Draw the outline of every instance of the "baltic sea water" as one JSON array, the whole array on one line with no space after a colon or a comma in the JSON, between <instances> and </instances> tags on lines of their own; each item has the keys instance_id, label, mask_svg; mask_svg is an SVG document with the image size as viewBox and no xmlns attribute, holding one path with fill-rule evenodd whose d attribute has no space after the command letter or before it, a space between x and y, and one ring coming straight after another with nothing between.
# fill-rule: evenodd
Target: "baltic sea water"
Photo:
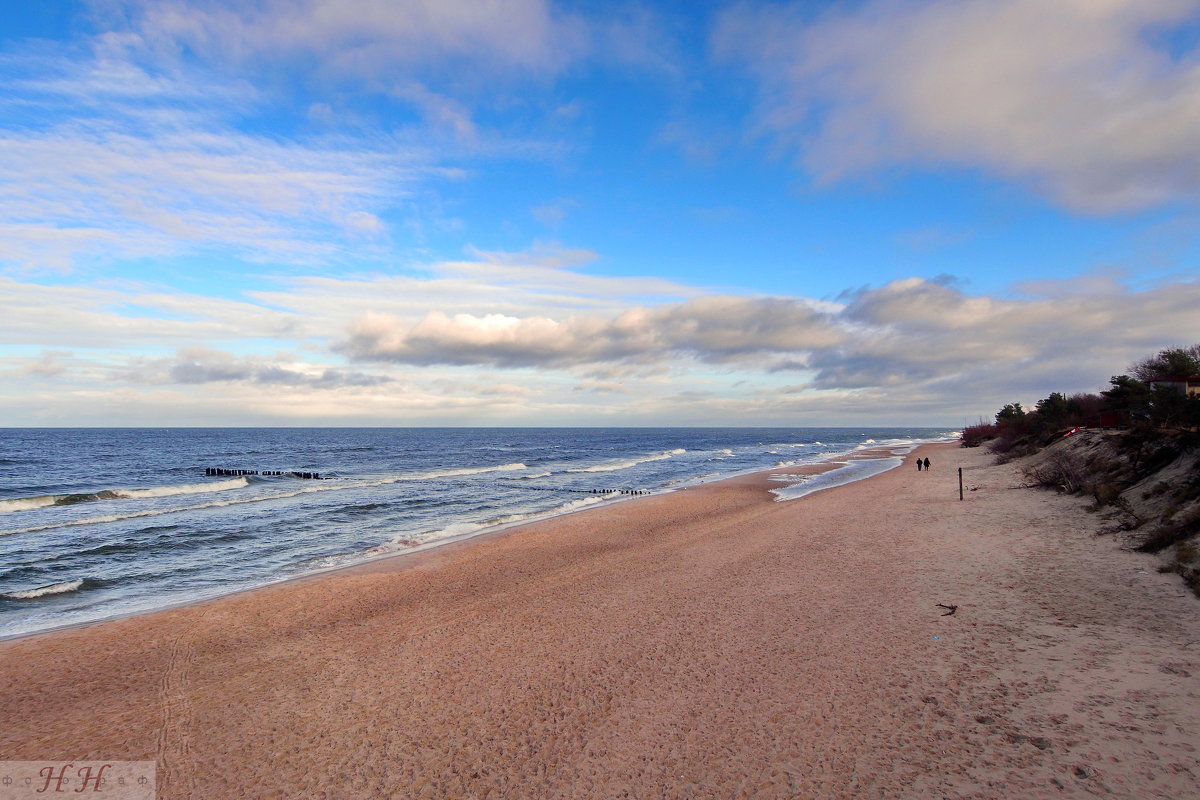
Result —
<instances>
[{"instance_id":1,"label":"baltic sea water","mask_svg":"<svg viewBox=\"0 0 1200 800\"><path fill-rule=\"evenodd\" d=\"M708 478L816 461L870 447L902 448L953 436L945 429L909 428L531 429L527 428L265 429L0 429L0 638L182 603L461 538L499 526L628 498L631 492L663 492ZM205 468L259 473L246 475L208 475ZM319 473L320 479L296 477L291 473Z\"/></svg>"}]
</instances>

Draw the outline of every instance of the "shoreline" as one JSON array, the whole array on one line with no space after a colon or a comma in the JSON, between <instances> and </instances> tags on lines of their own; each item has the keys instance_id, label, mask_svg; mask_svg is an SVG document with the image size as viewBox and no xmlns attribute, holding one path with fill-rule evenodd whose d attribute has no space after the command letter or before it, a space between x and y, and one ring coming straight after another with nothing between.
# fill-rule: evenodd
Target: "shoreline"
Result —
<instances>
[{"instance_id":1,"label":"shoreline","mask_svg":"<svg viewBox=\"0 0 1200 800\"><path fill-rule=\"evenodd\" d=\"M83 758L157 761L161 798L246 796L413 797L913 798L918 797L1180 797L1200 795L1200 700L1188 677L1200 669L1198 604L1172 577L1153 573L1150 560L1094 536L1099 523L1079 499L1023 488L1015 464L991 465L985 453L948 444L919 447L899 469L790 502L773 501L767 476L746 476L524 525L516 530L425 552L415 559L385 559L190 606L1 642L0 751L11 759ZM966 467L971 492L959 502L955 466ZM929 474L909 469L918 452L935 461Z\"/></svg>"},{"instance_id":2,"label":"shoreline","mask_svg":"<svg viewBox=\"0 0 1200 800\"><path fill-rule=\"evenodd\" d=\"M481 529L422 543L403 550L386 551L387 543L378 545L371 550L381 550L377 554L358 557L348 554L346 562L243 587L218 590L211 594L147 608L122 611L94 619L66 623L36 630L0 635L0 643L141 616L220 600L224 598L299 581L395 558L416 558L425 552L518 531L525 526L576 514L605 509L619 503L628 503L650 496L661 496L690 489L748 477L787 474L810 476L837 473L856 461L881 460L895 456L895 450L907 448L908 452L928 444L938 445L946 442L923 442L891 448L881 447L827 454L816 462L763 469L756 468L722 475L702 476L650 495L606 497L594 504L568 510L550 509L516 521L488 526ZM867 479L877 472L826 486L818 486L810 491L818 491ZM776 495L777 502L797 499ZM771 490L784 489L788 486L779 486Z\"/></svg>"}]
</instances>

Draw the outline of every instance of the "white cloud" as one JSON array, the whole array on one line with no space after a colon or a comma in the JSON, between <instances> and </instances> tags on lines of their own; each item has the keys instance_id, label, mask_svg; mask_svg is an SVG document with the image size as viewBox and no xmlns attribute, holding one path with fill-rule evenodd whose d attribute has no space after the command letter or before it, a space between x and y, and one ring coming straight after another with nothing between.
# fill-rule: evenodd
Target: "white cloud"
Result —
<instances>
[{"instance_id":1,"label":"white cloud","mask_svg":"<svg viewBox=\"0 0 1200 800\"><path fill-rule=\"evenodd\" d=\"M131 29L161 56L176 58L185 48L210 62L244 67L268 63L288 63L329 76L351 77L377 88L397 79L411 86L414 74L424 83L457 66L454 82L461 87L495 86L517 76L546 79L581 61L592 59L659 73L673 74L678 56L669 33L670 23L650 7L639 3L618 3L583 11L549 0L265 0L253 3L223 0L127 0L121 2Z\"/></svg>"},{"instance_id":2,"label":"white cloud","mask_svg":"<svg viewBox=\"0 0 1200 800\"><path fill-rule=\"evenodd\" d=\"M414 364L481 364L510 367L532 366L555 367L586 365L623 360L652 361L675 357L720 361L765 353L830 347L843 337L823 314L802 301L772 298L756 299L714 295L656 308L628 308L615 316L579 315L557 320L542 316L516 317L497 314L484 315L429 313L414 324L402 318L376 313L362 314L352 325L349 337L336 347L353 359Z\"/></svg>"},{"instance_id":3,"label":"white cloud","mask_svg":"<svg viewBox=\"0 0 1200 800\"><path fill-rule=\"evenodd\" d=\"M487 64L493 69L553 70L563 66L586 41L579 21L554 9L546 0L409 0L399 3L382 0L266 0L252 4L225 0L177 2L128 2L135 29L151 44L168 53L184 46L214 58L243 62L280 59L302 59L325 69L372 79L392 71L435 62L458 60Z\"/></svg>"},{"instance_id":4,"label":"white cloud","mask_svg":"<svg viewBox=\"0 0 1200 800\"><path fill-rule=\"evenodd\" d=\"M564 198L539 205L531 209L531 215L540 223L549 228L556 229L560 227L572 209L579 204L570 198Z\"/></svg>"},{"instance_id":5,"label":"white cloud","mask_svg":"<svg viewBox=\"0 0 1200 800\"><path fill-rule=\"evenodd\" d=\"M1043 395L1052 390L1095 390L1111 374L1122 372L1136 359L1171 343L1200 341L1200 319L1192 311L1200 301L1200 282L1179 283L1133 293L1113 283L1091 283L1092 291L1022 300L967 296L956 289L913 278L860 292L847 306L841 318L857 327L845 345L814 353L806 366L816 370L813 385L824 388L911 387L929 383L962 386L977 384L973 391L1003 392L1005 387L1044 386Z\"/></svg>"},{"instance_id":6,"label":"white cloud","mask_svg":"<svg viewBox=\"0 0 1200 800\"><path fill-rule=\"evenodd\" d=\"M115 349L194 344L198 342L263 339L301 340L321 330L293 313L247 302L172 292L146 286L100 287L43 285L0 277L0 340L7 346L20 345Z\"/></svg>"},{"instance_id":7,"label":"white cloud","mask_svg":"<svg viewBox=\"0 0 1200 800\"><path fill-rule=\"evenodd\" d=\"M239 299L184 292L145 282L105 280L94 285L45 283L0 276L0 341L9 346L59 347L103 349L182 347L262 340L302 343L309 347L344 337L355 317L370 311L416 322L434 308L445 314L536 316L572 311L616 314L639 302L699 295L701 290L661 279L593 276L564 266L594 257L594 253L538 250L528 255L489 253L482 260L441 263L407 275L362 275L354 278L304 277L277 278L279 289L248 291Z\"/></svg>"},{"instance_id":8,"label":"white cloud","mask_svg":"<svg viewBox=\"0 0 1200 800\"><path fill-rule=\"evenodd\" d=\"M388 233L381 214L402 204L416 184L434 174L428 154L383 137L354 141L333 137L287 141L237 130L229 121L229 107L242 107L248 93L235 87L212 85L207 96L197 96L195 86L178 76L155 76L103 50L77 67L66 57L18 60L22 68L39 74L18 80L3 103L7 119L0 127L0 260L20 270L68 271L78 263L215 251L244 259L313 264L371 252L362 239Z\"/></svg>"},{"instance_id":9,"label":"white cloud","mask_svg":"<svg viewBox=\"0 0 1200 800\"><path fill-rule=\"evenodd\" d=\"M762 80L762 127L798 149L803 165L821 179L834 180L892 163L976 167L1026 182L1070 208L1095 212L1135 209L1193 197L1200 188L1200 56L1195 49L1174 55L1166 42L1169 34L1199 21L1200 9L1193 0L939 0L928 1L876 0L809 20L796 8L741 4L723 15L713 40L717 54L746 62Z\"/></svg>"},{"instance_id":10,"label":"white cloud","mask_svg":"<svg viewBox=\"0 0 1200 800\"><path fill-rule=\"evenodd\" d=\"M363 211L355 211L346 215L344 219L345 226L349 229L369 234L376 234L385 231L385 225L379 217L369 212Z\"/></svg>"},{"instance_id":11,"label":"white cloud","mask_svg":"<svg viewBox=\"0 0 1200 800\"><path fill-rule=\"evenodd\" d=\"M559 316L577 313L617 314L633 305L665 302L703 295L703 290L659 278L594 275L568 266L591 260L595 253L537 249L529 253L478 253L478 259L437 263L407 274L363 275L351 278L301 277L280 281L281 289L252 291L248 297L271 308L282 309L307 322L307 329L329 338L344 338L352 320L368 311L398 319L397 325L414 325L432 309L449 316L464 314L479 317L496 314L514 317Z\"/></svg>"},{"instance_id":12,"label":"white cloud","mask_svg":"<svg viewBox=\"0 0 1200 800\"><path fill-rule=\"evenodd\" d=\"M533 100L569 65L589 58L646 65L657 29L650 14L611 10L590 20L541 0L350 0L267 0L251 4L222 0L149 2L116 0L94 5L89 18L101 32L62 43L16 41L0 53L7 91L0 98L0 267L21 274L117 264L127 260L202 254L235 260L310 266L381 261L395 252L393 237L418 227L421 215L437 216L440 198L428 194L430 182L465 174L442 163L460 157L539 159L560 157L567 147L559 140L538 141L535 120L564 105L561 97ZM423 118L424 127L407 120L404 105ZM476 122L482 105L492 126ZM361 110L364 96L381 114ZM288 102L304 98L290 119ZM516 127L496 122L519 117Z\"/></svg>"},{"instance_id":13,"label":"white cloud","mask_svg":"<svg viewBox=\"0 0 1200 800\"><path fill-rule=\"evenodd\" d=\"M46 378L52 378L63 374L68 369L62 360L72 358L73 353L66 351L43 350L40 358L28 362L17 371L21 374L39 376Z\"/></svg>"},{"instance_id":14,"label":"white cloud","mask_svg":"<svg viewBox=\"0 0 1200 800\"><path fill-rule=\"evenodd\" d=\"M1200 341L1200 323L1193 312L1200 300L1200 283L1186 282L1134 292L1111 280L1084 279L1064 282L1077 291L1046 285L1046 295L1020 299L970 296L944 282L909 279L855 292L844 306L795 298L700 297L687 301L567 314L488 314L431 312L417 318L374 312L359 314L335 348L354 361L417 366L444 365L568 372L584 377L576 388L611 391L644 388L657 379L653 367L696 381L699 365L726 375L742 374L749 386L770 387L769 375L793 372L803 376L804 396L833 394L888 405L890 396L943 397L928 406L982 403L985 410L1009 392L1093 391L1140 356L1172 343ZM730 397L728 386L713 396Z\"/></svg>"},{"instance_id":15,"label":"white cloud","mask_svg":"<svg viewBox=\"0 0 1200 800\"><path fill-rule=\"evenodd\" d=\"M560 98L532 99L583 63L678 79L677 51L663 16L636 1L585 8L544 0L265 0L250 3L234 0L113 0L122 11L118 26L142 42L139 52L149 61L170 68L182 63L200 63L218 75L263 76L287 73L290 81L324 93L337 86L335 97L365 93L401 101L424 118L427 136L442 137L474 151L543 149L546 145L507 141L499 132L483 129L476 120L480 109L501 114L537 107L538 113L561 121L575 118ZM322 123L334 119L336 104L320 103L310 106L310 118Z\"/></svg>"},{"instance_id":16,"label":"white cloud","mask_svg":"<svg viewBox=\"0 0 1200 800\"><path fill-rule=\"evenodd\" d=\"M143 384L171 384L246 383L277 387L302 387L322 389L375 386L391 382L391 377L301 361L288 354L238 356L230 352L194 346L179 349L173 357L156 359L136 358L113 377L122 381Z\"/></svg>"},{"instance_id":17,"label":"white cloud","mask_svg":"<svg viewBox=\"0 0 1200 800\"><path fill-rule=\"evenodd\" d=\"M561 266L530 265L511 253L500 260L440 265L410 276L293 279L275 291L239 300L181 294L131 282L100 287L45 285L0 278L1 410L14 424L56 423L110 425L135 413L147 424L275 424L299 421L356 424L597 424L615 421L678 424L846 422L903 423L973 418L1012 400L1031 402L1053 391L1097 390L1132 362L1163 347L1200 342L1200 282L1188 281L1132 291L1110 274L1023 287L1037 293L1013 297L970 296L948 281L908 279L850 293L841 304L798 298L724 296L650 280L648 286L673 289L669 300L647 300L640 287Z\"/></svg>"},{"instance_id":18,"label":"white cloud","mask_svg":"<svg viewBox=\"0 0 1200 800\"><path fill-rule=\"evenodd\" d=\"M383 204L384 185L396 193L407 182L404 168L381 155L272 143L231 133L195 136L133 136L74 127L50 136L26 137L0 133L0 214L8 221L0 229L7 257L26 267L65 267L81 256L140 257L227 246L248 259L271 258L303 264L337 256L340 227L376 233L383 227L377 216L353 207L364 202Z\"/></svg>"}]
</instances>

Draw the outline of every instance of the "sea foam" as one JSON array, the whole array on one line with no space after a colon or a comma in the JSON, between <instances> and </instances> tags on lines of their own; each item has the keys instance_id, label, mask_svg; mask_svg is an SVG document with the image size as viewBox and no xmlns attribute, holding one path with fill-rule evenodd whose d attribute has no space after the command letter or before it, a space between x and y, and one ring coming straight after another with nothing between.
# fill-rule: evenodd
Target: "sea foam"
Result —
<instances>
[{"instance_id":1,"label":"sea foam","mask_svg":"<svg viewBox=\"0 0 1200 800\"><path fill-rule=\"evenodd\" d=\"M128 499L139 498L153 498L231 490L248 486L248 481L244 476L225 481L196 483L141 489L117 489L112 491L119 497Z\"/></svg>"},{"instance_id":2,"label":"sea foam","mask_svg":"<svg viewBox=\"0 0 1200 800\"><path fill-rule=\"evenodd\" d=\"M106 489L94 492L59 494L0 500L0 513L32 510L53 506L64 506L108 500L171 497L172 496L214 492L242 488L248 485L246 478L240 477L226 481L195 483L140 489Z\"/></svg>"},{"instance_id":3,"label":"sea foam","mask_svg":"<svg viewBox=\"0 0 1200 800\"><path fill-rule=\"evenodd\" d=\"M617 471L627 469L641 464L668 459L687 452L684 448L677 448L648 456L644 456L585 467L571 468L565 471L573 473L591 473Z\"/></svg>"},{"instance_id":4,"label":"sea foam","mask_svg":"<svg viewBox=\"0 0 1200 800\"><path fill-rule=\"evenodd\" d=\"M898 467L902 462L901 458L893 456L880 458L842 461L836 469L813 476L802 482L769 490L781 501L795 500L821 490L837 487L862 480Z\"/></svg>"},{"instance_id":5,"label":"sea foam","mask_svg":"<svg viewBox=\"0 0 1200 800\"><path fill-rule=\"evenodd\" d=\"M9 599L32 599L48 595L61 594L76 591L83 585L83 578L70 581L57 583L29 590L12 592L0 594L0 596Z\"/></svg>"},{"instance_id":6,"label":"sea foam","mask_svg":"<svg viewBox=\"0 0 1200 800\"><path fill-rule=\"evenodd\" d=\"M440 470L408 474L395 479L396 481L405 480L423 480L447 477L467 476L471 475L502 471L512 471L529 469L524 463L516 462L502 465L479 467L469 467Z\"/></svg>"},{"instance_id":7,"label":"sea foam","mask_svg":"<svg viewBox=\"0 0 1200 800\"><path fill-rule=\"evenodd\" d=\"M381 554L429 543L459 538L465 538L480 532L553 517L574 512L593 505L611 500L612 494L574 499L550 508L531 512L503 515L476 522L465 521L452 524L439 529L419 534L402 534L393 538L390 543L378 546L369 551L373 554Z\"/></svg>"},{"instance_id":8,"label":"sea foam","mask_svg":"<svg viewBox=\"0 0 1200 800\"><path fill-rule=\"evenodd\" d=\"M55 505L55 496L46 495L48 496L40 496L0 500L0 513L8 513L18 511L31 510Z\"/></svg>"}]
</instances>

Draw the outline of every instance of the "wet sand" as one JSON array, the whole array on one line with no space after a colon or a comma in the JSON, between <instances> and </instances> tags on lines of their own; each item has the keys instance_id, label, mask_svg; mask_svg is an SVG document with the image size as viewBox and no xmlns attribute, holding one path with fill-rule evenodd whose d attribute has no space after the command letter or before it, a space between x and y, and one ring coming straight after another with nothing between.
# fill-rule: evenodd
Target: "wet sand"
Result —
<instances>
[{"instance_id":1,"label":"wet sand","mask_svg":"<svg viewBox=\"0 0 1200 800\"><path fill-rule=\"evenodd\" d=\"M495 536L171 610L0 643L0 759L157 760L161 797L674 798L1200 797L1200 619L1197 602L1176 579L1093 532L1103 523L1080 500L1020 487L1014 465L989 466L986 452L927 445L934 470L917 474L911 455L899 470L787 503L774 502L767 473L634 500L513 529ZM966 501L958 501L956 466L968 466Z\"/></svg>"}]
</instances>

